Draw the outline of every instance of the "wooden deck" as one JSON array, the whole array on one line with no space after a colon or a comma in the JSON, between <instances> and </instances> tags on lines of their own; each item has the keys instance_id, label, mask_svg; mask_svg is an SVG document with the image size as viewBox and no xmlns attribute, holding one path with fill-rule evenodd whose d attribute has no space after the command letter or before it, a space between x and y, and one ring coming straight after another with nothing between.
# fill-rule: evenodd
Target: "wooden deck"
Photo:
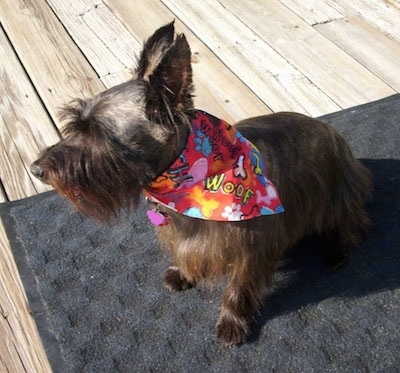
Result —
<instances>
[{"instance_id":1,"label":"wooden deck","mask_svg":"<svg viewBox=\"0 0 400 373\"><path fill-rule=\"evenodd\" d=\"M137 1L115 0L0 0L0 202L16 200L42 192L48 189L30 177L28 168L40 150L58 140L60 124L57 118L58 107L76 97L87 97L127 79L143 41L158 27L175 19L177 31L185 33L192 48L197 106L228 120L235 121L249 116L283 110L296 111L316 116L376 100L400 92L400 0L266 0L262 1L218 0L147 0ZM0 223L0 372L32 372L51 371L33 320L29 313L29 308L4 230Z\"/></svg>"}]
</instances>

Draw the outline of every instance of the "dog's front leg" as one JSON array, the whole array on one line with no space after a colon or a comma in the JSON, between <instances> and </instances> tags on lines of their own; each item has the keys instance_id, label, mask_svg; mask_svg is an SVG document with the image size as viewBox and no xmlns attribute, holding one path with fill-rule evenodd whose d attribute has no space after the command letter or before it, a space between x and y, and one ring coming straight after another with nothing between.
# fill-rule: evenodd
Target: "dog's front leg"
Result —
<instances>
[{"instance_id":1,"label":"dog's front leg","mask_svg":"<svg viewBox=\"0 0 400 373\"><path fill-rule=\"evenodd\" d=\"M195 286L195 282L190 281L183 276L178 266L171 266L165 271L164 280L164 286L169 290L172 292L176 292L184 290L191 288Z\"/></svg>"},{"instance_id":2,"label":"dog's front leg","mask_svg":"<svg viewBox=\"0 0 400 373\"><path fill-rule=\"evenodd\" d=\"M221 344L226 347L230 347L245 342L250 332L252 324L254 323L254 315L262 299L263 293L260 289L265 288L260 284L253 284L249 281L244 283L236 278L231 278L225 290L219 319L216 325L217 335Z\"/></svg>"}]
</instances>

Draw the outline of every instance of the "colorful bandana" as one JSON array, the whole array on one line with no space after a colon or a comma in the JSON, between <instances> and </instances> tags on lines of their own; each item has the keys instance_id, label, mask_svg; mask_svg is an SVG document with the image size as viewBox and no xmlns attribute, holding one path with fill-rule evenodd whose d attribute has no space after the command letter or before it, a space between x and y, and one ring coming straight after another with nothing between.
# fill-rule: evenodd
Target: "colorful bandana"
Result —
<instances>
[{"instance_id":1,"label":"colorful bandana","mask_svg":"<svg viewBox=\"0 0 400 373\"><path fill-rule=\"evenodd\" d=\"M189 134L186 147L172 165L166 171L150 184L150 188L145 193L152 202L161 204L175 211L193 218L220 221L238 221L250 219L264 215L278 214L284 212L276 188L266 177L264 162L260 153L255 146L242 136L239 131L224 121L198 110L197 117L191 122L192 130Z\"/></svg>"}]
</instances>

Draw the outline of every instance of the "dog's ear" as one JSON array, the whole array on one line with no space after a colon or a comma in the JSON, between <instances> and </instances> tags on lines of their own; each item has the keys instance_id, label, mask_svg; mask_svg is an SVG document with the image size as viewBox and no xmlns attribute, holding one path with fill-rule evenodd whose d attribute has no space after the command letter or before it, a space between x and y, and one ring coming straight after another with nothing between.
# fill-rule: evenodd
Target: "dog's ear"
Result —
<instances>
[{"instance_id":1,"label":"dog's ear","mask_svg":"<svg viewBox=\"0 0 400 373\"><path fill-rule=\"evenodd\" d=\"M191 52L185 36L182 34L177 36L175 42L167 52L160 63L155 70L149 77L149 84L153 95L158 95L162 97L164 105L179 112L192 110L192 94L193 88L192 79Z\"/></svg>"},{"instance_id":2,"label":"dog's ear","mask_svg":"<svg viewBox=\"0 0 400 373\"><path fill-rule=\"evenodd\" d=\"M171 124L175 123L176 117L183 113L191 115L193 111L192 90L193 92L191 60L191 53L190 48L183 34L178 35L174 41L174 26L173 22L156 31L145 44L139 63L137 71L137 79L141 79L147 83L146 88L146 110L148 117L151 121L160 123Z\"/></svg>"},{"instance_id":3,"label":"dog's ear","mask_svg":"<svg viewBox=\"0 0 400 373\"><path fill-rule=\"evenodd\" d=\"M167 52L173 43L174 39L174 21L162 27L155 31L155 32L145 43L139 59L137 70L136 68L137 77L146 81L148 81L149 78L160 63Z\"/></svg>"}]
</instances>

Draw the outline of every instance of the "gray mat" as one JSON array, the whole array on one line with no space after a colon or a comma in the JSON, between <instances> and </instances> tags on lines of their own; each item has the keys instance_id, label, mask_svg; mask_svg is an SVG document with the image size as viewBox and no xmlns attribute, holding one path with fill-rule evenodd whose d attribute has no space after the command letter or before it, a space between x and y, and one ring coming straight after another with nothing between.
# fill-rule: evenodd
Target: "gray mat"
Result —
<instances>
[{"instance_id":1,"label":"gray mat","mask_svg":"<svg viewBox=\"0 0 400 373\"><path fill-rule=\"evenodd\" d=\"M305 243L293 254L282 261L274 283L274 291L266 297L266 307L260 311L257 324L248 344L232 349L223 349L218 346L214 332L222 289L211 292L200 287L172 295L161 286L164 269L169 265L168 257L160 251L142 205L136 214L125 214L113 225L104 227L74 212L67 202L51 192L17 202L2 204L0 209L31 307L52 366L56 372L223 372L334 372L377 371L394 372L400 367L400 243L400 94L383 100L325 116L323 119L341 131L351 144L357 156L372 170L375 180L375 194L369 208L374 224L370 237L355 253L343 269L333 274L326 273L316 253L321 243L313 240Z\"/></svg>"}]
</instances>

